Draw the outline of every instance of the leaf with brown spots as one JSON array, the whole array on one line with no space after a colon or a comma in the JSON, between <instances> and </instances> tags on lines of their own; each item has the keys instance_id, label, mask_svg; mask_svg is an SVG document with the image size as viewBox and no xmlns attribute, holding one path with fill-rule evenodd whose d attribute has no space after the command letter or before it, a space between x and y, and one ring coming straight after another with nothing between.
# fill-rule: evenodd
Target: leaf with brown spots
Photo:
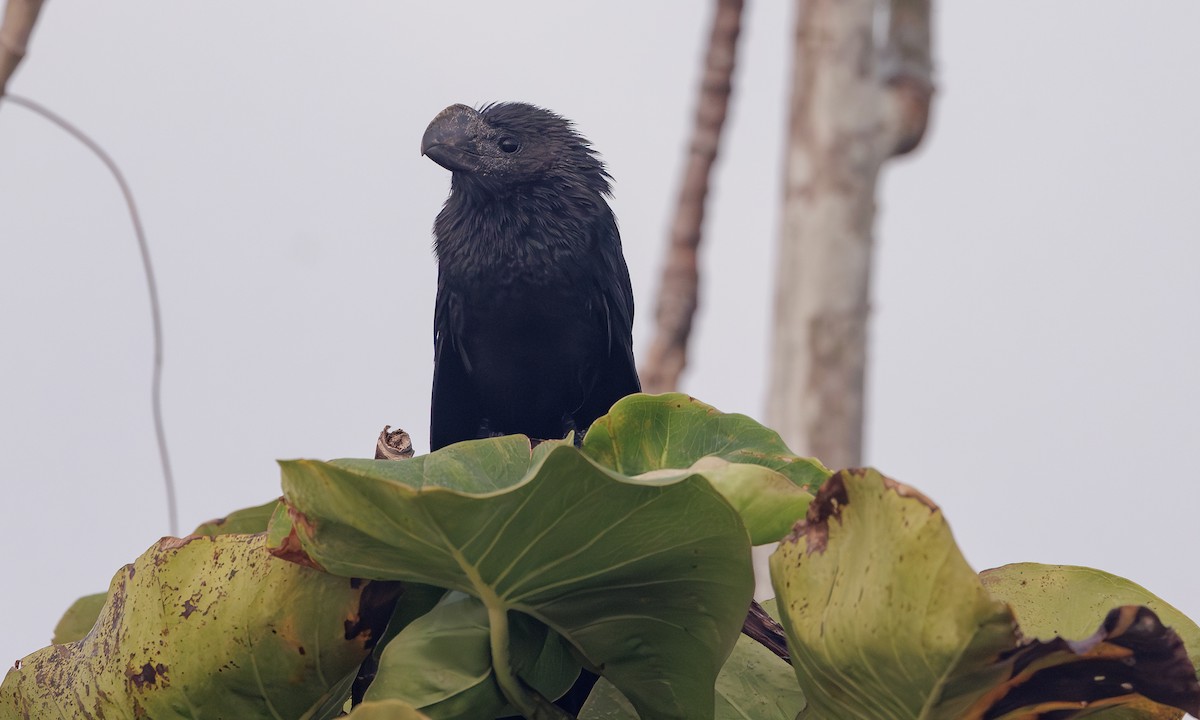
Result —
<instances>
[{"instance_id":1,"label":"leaf with brown spots","mask_svg":"<svg viewBox=\"0 0 1200 720\"><path fill-rule=\"evenodd\" d=\"M1181 641L1146 608L1130 606L1111 611L1100 631L1085 640L1023 641L1011 608L991 595L962 556L939 508L923 495L870 469L837 472L819 491L806 516L771 558L771 572L796 674L810 705L799 718L900 718L920 720L1064 720L1145 704L1145 698L1194 712L1200 709L1200 689ZM1123 718L1149 718L1154 716L1134 713Z\"/></svg>"},{"instance_id":2,"label":"leaf with brown spots","mask_svg":"<svg viewBox=\"0 0 1200 720\"><path fill-rule=\"evenodd\" d=\"M966 720L1021 720L1038 718L1113 717L1117 711L1127 718L1162 717L1162 707L1156 708L1146 700L1200 715L1200 684L1179 636L1163 625L1153 611L1143 606L1125 606L1111 610L1101 627L1090 637L1081 641L1055 640L1027 642L1001 658L1009 668L1009 678L989 690L962 717ZM1139 706L1131 715L1131 706Z\"/></svg>"},{"instance_id":3,"label":"leaf with brown spots","mask_svg":"<svg viewBox=\"0 0 1200 720\"><path fill-rule=\"evenodd\" d=\"M166 538L116 574L96 622L82 638L42 649L21 660L0 685L0 717L65 718L124 717L170 718L227 717L242 720L303 716L314 709L340 705L356 669L387 621L390 607L369 623L363 598L372 598L371 583L356 584L275 558L266 551L264 536L231 534L214 537Z\"/></svg>"},{"instance_id":4,"label":"leaf with brown spots","mask_svg":"<svg viewBox=\"0 0 1200 720\"><path fill-rule=\"evenodd\" d=\"M1024 636L1051 639L1058 636L1071 639L1086 638L1103 621L1110 608L1123 605L1143 605L1153 610L1161 622L1176 632L1183 641L1192 664L1200 666L1200 627L1176 608L1134 582L1100 570L1077 566L1016 563L980 572L980 578L990 594L1012 606ZM1098 720L1179 720L1183 711L1147 702L1133 710L1127 707L1106 710L1096 715Z\"/></svg>"}]
</instances>

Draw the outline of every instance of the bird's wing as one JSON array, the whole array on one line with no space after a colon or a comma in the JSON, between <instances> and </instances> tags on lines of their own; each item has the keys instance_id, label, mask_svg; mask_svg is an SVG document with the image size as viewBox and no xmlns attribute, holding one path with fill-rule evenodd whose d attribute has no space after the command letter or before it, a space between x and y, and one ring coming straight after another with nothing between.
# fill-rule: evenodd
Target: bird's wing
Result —
<instances>
[{"instance_id":1,"label":"bird's wing","mask_svg":"<svg viewBox=\"0 0 1200 720\"><path fill-rule=\"evenodd\" d=\"M623 256L617 224L611 213L607 213L597 229L599 234L594 243L601 260L599 273L596 277L596 296L600 298L599 306L593 310L606 326L608 341L607 355L598 362L599 370L596 381L588 398L575 414L575 425L581 433L598 417L606 413L618 399L641 390L632 348L632 329L634 306L632 287L626 263Z\"/></svg>"},{"instance_id":2,"label":"bird's wing","mask_svg":"<svg viewBox=\"0 0 1200 720\"><path fill-rule=\"evenodd\" d=\"M447 287L444 276L439 273L439 285L435 305L434 328L435 362L432 395L430 442L432 451L459 441L476 438L484 421L480 413L480 404L469 378L469 362L458 339L461 331L461 305L458 295Z\"/></svg>"}]
</instances>

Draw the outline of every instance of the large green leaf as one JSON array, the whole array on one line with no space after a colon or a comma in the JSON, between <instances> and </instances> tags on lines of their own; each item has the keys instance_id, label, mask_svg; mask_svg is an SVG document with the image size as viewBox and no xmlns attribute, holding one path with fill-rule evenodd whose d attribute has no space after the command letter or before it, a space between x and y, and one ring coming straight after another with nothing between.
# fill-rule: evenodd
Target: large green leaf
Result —
<instances>
[{"instance_id":1,"label":"large green leaf","mask_svg":"<svg viewBox=\"0 0 1200 720\"><path fill-rule=\"evenodd\" d=\"M487 608L476 598L460 593L451 593L434 609L411 623L384 649L375 679L366 696L365 700L402 699L435 720L476 720L504 715L508 704L493 676ZM512 652L519 675L545 697L556 699L570 688L580 669L559 636L548 632L546 626L526 616L515 615L512 619Z\"/></svg>"},{"instance_id":2,"label":"large green leaf","mask_svg":"<svg viewBox=\"0 0 1200 720\"><path fill-rule=\"evenodd\" d=\"M837 472L820 490L807 515L771 558L771 573L797 676L810 706L801 717L830 718L852 717L957 720L1036 718L1053 711L1055 718L1082 717L1099 709L1139 702L1142 696L1187 709L1200 708L1200 691L1180 640L1146 608L1128 606L1110 611L1099 631L1084 641L1022 642L1010 607L992 597L964 560L938 507L916 491L869 470Z\"/></svg>"},{"instance_id":3,"label":"large green leaf","mask_svg":"<svg viewBox=\"0 0 1200 720\"><path fill-rule=\"evenodd\" d=\"M401 588L401 595L394 608L392 615L373 652L376 661L390 641L410 624L430 611L443 599L447 592L444 588L416 583L394 583Z\"/></svg>"},{"instance_id":4,"label":"large green leaf","mask_svg":"<svg viewBox=\"0 0 1200 720\"><path fill-rule=\"evenodd\" d=\"M381 700L361 703L347 716L353 720L434 720L428 716L420 712L409 704L398 700Z\"/></svg>"},{"instance_id":5,"label":"large green leaf","mask_svg":"<svg viewBox=\"0 0 1200 720\"><path fill-rule=\"evenodd\" d=\"M737 514L701 476L686 473L680 478L634 481L600 466L573 448L559 443L531 455L527 438L512 436L457 444L429 455L404 461L295 461L282 463L291 527L271 532L286 556L308 560L338 575L416 581L458 590L479 598L487 608L493 669L506 697L524 713L530 710L512 664L509 615L514 611L537 619L568 640L588 662L621 688L647 719L713 717L712 687L721 664L734 647L753 586L747 534Z\"/></svg>"},{"instance_id":6,"label":"large green leaf","mask_svg":"<svg viewBox=\"0 0 1200 720\"><path fill-rule=\"evenodd\" d=\"M1200 627L1176 608L1134 582L1100 570L1077 566L1016 563L980 572L982 583L993 596L1011 605L1025 636L1049 639L1058 636L1071 639L1082 639L1092 634L1111 608L1121 605L1143 605L1154 611L1164 625L1172 628L1183 640L1193 665L1200 668ZM1097 720L1133 720L1137 718L1181 718L1182 711L1147 702L1143 707L1109 709L1097 714Z\"/></svg>"},{"instance_id":7,"label":"large green leaf","mask_svg":"<svg viewBox=\"0 0 1200 720\"><path fill-rule=\"evenodd\" d=\"M778 434L744 415L723 413L684 394L671 393L653 396L639 394L626 397L592 425L584 441L582 451L598 463L623 474L646 479L674 478L681 471L701 474L739 511L755 545L776 542L787 532L794 520L804 514L812 498L810 492L827 478L830 472L814 459L798 457L785 446Z\"/></svg>"},{"instance_id":8,"label":"large green leaf","mask_svg":"<svg viewBox=\"0 0 1200 720\"><path fill-rule=\"evenodd\" d=\"M601 464L629 476L666 468L688 468L701 458L715 456L732 463L745 463L763 466L781 473L799 487L814 491L831 473L815 459L797 456L787 448L778 433L741 414L724 413L683 393L668 393L659 395L635 394L618 401L609 412L593 423L583 441L583 452Z\"/></svg>"},{"instance_id":9,"label":"large green leaf","mask_svg":"<svg viewBox=\"0 0 1200 720\"><path fill-rule=\"evenodd\" d=\"M364 700L401 699L437 720L493 718L508 704L493 677L490 650L487 608L475 598L461 593L451 593L445 600L429 612L411 623L384 648L375 677Z\"/></svg>"},{"instance_id":10,"label":"large green leaf","mask_svg":"<svg viewBox=\"0 0 1200 720\"><path fill-rule=\"evenodd\" d=\"M371 640L387 617L372 619L365 611L372 598L370 585L320 573L273 557L266 552L262 535L225 535L218 537L165 538L115 575L98 621L83 639L42 649L19 661L0 684L0 718L87 718L295 718L341 703L336 695L366 655Z\"/></svg>"},{"instance_id":11,"label":"large green leaf","mask_svg":"<svg viewBox=\"0 0 1200 720\"><path fill-rule=\"evenodd\" d=\"M794 720L805 705L804 697L797 683L791 666L762 645L743 634L722 669L716 682L716 720ZM602 679L596 686L580 714L580 720L637 720L638 716L629 702L612 684ZM773 602L766 609L773 610Z\"/></svg>"}]
</instances>

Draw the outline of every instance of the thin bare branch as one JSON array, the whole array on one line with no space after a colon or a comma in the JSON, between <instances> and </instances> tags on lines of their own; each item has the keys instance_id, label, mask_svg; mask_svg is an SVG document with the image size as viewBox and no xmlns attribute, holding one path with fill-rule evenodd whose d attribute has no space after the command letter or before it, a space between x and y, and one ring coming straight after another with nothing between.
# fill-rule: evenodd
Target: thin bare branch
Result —
<instances>
[{"instance_id":1,"label":"thin bare branch","mask_svg":"<svg viewBox=\"0 0 1200 720\"><path fill-rule=\"evenodd\" d=\"M0 97L5 94L8 82L26 53L30 37L39 13L43 4L43 0L7 0L3 21L0 25Z\"/></svg>"},{"instance_id":2,"label":"thin bare branch","mask_svg":"<svg viewBox=\"0 0 1200 720\"><path fill-rule=\"evenodd\" d=\"M154 272L149 253L148 244L132 192L116 163L103 148L73 124L36 102L13 94L8 94L0 98L24 107L52 122L78 140L96 155L113 175L124 197L136 236L148 289L153 330L153 343L154 349L152 383L152 407L157 443L163 475L168 507L169 533L178 537L178 515L174 482L168 454L161 405L161 382L163 359L162 325L159 300Z\"/></svg>"},{"instance_id":3,"label":"thin bare branch","mask_svg":"<svg viewBox=\"0 0 1200 720\"><path fill-rule=\"evenodd\" d=\"M759 643L783 660L791 664L791 658L787 645L785 632L781 625L771 617L757 601L752 601L749 611L743 625L742 633Z\"/></svg>"},{"instance_id":4,"label":"thin bare branch","mask_svg":"<svg viewBox=\"0 0 1200 720\"><path fill-rule=\"evenodd\" d=\"M687 161L671 230L670 243L661 281L656 312L657 331L640 373L643 386L647 392L657 393L675 390L687 361L687 347L698 302L699 281L697 261L697 251L701 241L706 197L709 190L711 172L716 159L732 86L732 74L735 66L737 41L740 31L743 0L717 0L712 25Z\"/></svg>"}]
</instances>

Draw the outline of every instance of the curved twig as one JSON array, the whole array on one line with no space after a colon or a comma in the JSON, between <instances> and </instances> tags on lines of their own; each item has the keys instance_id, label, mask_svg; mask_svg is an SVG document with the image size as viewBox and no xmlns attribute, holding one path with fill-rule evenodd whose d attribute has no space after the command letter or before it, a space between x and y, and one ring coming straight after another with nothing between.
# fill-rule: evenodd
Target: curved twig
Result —
<instances>
[{"instance_id":1,"label":"curved twig","mask_svg":"<svg viewBox=\"0 0 1200 720\"><path fill-rule=\"evenodd\" d=\"M124 197L136 235L148 289L152 319L154 352L152 383L152 410L167 499L170 535L178 536L178 515L175 488L167 448L161 405L161 381L163 358L162 324L156 282L147 242L131 189L113 159L94 141L74 125L38 103L23 97L8 93L0 98L24 107L57 125L82 143L98 157L113 175Z\"/></svg>"}]
</instances>

